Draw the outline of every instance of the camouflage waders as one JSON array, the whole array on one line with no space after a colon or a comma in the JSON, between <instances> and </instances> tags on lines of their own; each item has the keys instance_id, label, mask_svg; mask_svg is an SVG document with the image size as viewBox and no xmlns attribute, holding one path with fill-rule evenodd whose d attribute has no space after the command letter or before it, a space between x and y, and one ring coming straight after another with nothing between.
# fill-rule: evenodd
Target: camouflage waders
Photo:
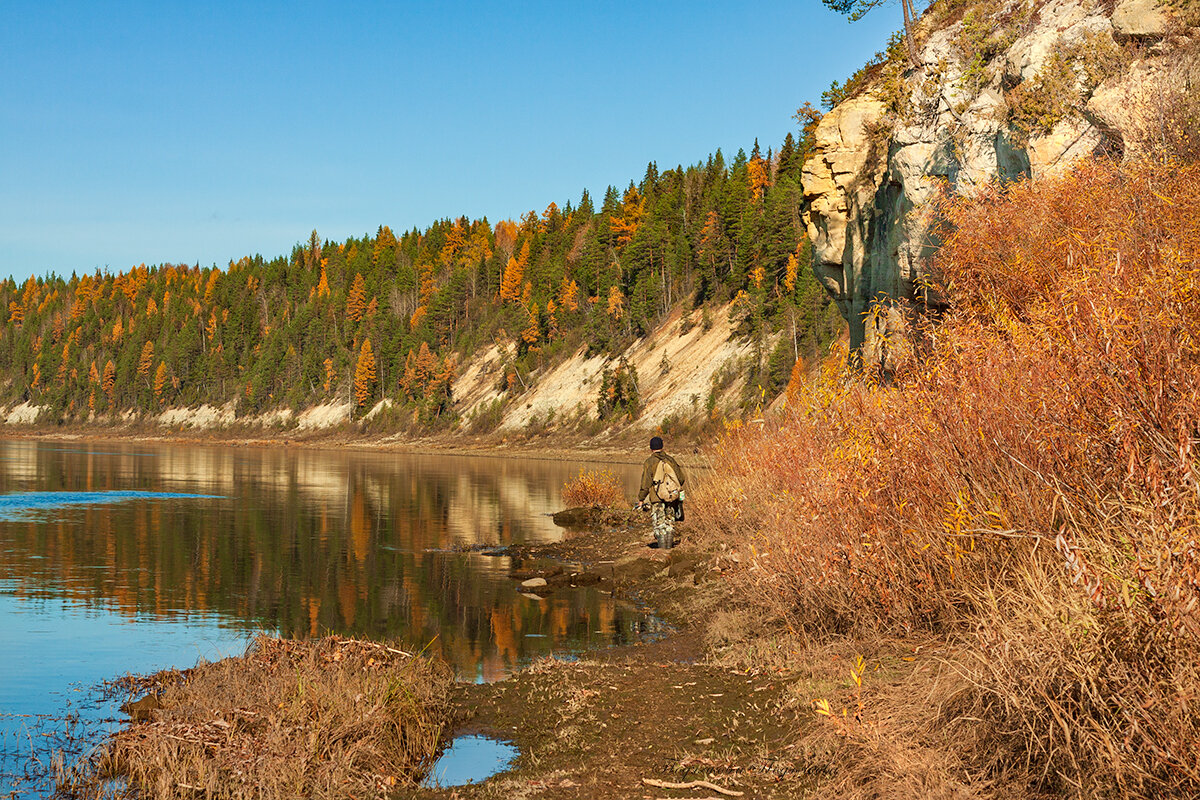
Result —
<instances>
[{"instance_id":1,"label":"camouflage waders","mask_svg":"<svg viewBox=\"0 0 1200 800\"><path fill-rule=\"evenodd\" d=\"M659 549L668 549L674 547L674 511L662 502L652 502L650 506L654 535Z\"/></svg>"}]
</instances>

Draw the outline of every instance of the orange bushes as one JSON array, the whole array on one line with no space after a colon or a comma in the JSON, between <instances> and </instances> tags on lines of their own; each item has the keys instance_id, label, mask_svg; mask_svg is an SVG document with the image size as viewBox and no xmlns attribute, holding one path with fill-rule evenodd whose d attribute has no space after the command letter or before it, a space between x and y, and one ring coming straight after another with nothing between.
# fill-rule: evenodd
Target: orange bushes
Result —
<instances>
[{"instance_id":1,"label":"orange bushes","mask_svg":"<svg viewBox=\"0 0 1200 800\"><path fill-rule=\"evenodd\" d=\"M836 360L793 405L788 419L769 431L736 431L719 445L717 478L696 495L701 523L740 543L752 555L748 576L759 600L801 635L927 630L963 643L958 664L966 688L954 702L966 715L992 721L992 746L1008 751L1008 762L986 749L962 754L984 780L1007 780L1002 763L1025 763L1020 780L1051 791L1191 792L1200 787L1200 726L1190 704L1200 685L1200 555L1197 551L1198 485L1193 451L1200 424L1200 167L1130 166L1095 163L1056 179L998 189L977 200L946 202L947 239L936 263L954 310L940 326L926 331L929 355L900 367L893 385L882 388L855 378Z\"/></svg>"},{"instance_id":2,"label":"orange bushes","mask_svg":"<svg viewBox=\"0 0 1200 800\"><path fill-rule=\"evenodd\" d=\"M562 498L567 507L615 507L626 503L623 490L619 480L610 470L587 470L581 469L578 476L563 485Z\"/></svg>"}]
</instances>

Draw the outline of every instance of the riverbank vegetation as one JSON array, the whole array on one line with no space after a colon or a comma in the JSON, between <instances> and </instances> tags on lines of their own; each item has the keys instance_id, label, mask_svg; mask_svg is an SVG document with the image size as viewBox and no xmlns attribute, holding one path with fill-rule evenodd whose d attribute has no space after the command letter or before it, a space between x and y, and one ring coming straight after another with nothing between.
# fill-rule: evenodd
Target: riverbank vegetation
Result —
<instances>
[{"instance_id":1,"label":"riverbank vegetation","mask_svg":"<svg viewBox=\"0 0 1200 800\"><path fill-rule=\"evenodd\" d=\"M201 796L213 798L382 797L422 779L442 743L450 717L449 694L453 678L445 664L377 643L333 636L303 641L259 636L244 656L203 664L184 672L168 671L133 683L140 689L157 690L127 707L136 721L118 731L105 744L93 764L86 762L60 780L59 797L108 797L115 789L107 780L119 777L126 785L117 794L162 800Z\"/></svg>"},{"instance_id":2,"label":"riverbank vegetation","mask_svg":"<svg viewBox=\"0 0 1200 800\"><path fill-rule=\"evenodd\" d=\"M878 380L848 372L843 355L829 359L817 383L796 393L784 420L732 431L720 441L696 517L708 537L740 554L743 598L775 623L764 635L791 668L824 673L806 698L822 731L840 743L833 755L812 765L830 793L856 797L938 792L939 796L1194 796L1200 788L1200 720L1194 706L1200 687L1200 552L1196 547L1200 499L1195 453L1200 381L1200 171L1195 163L1120 165L1103 161L1081 165L1062 177L993 189L974 199L946 202L946 242L936 259L937 274L952 309L936 327L919 325L892 349L904 353L893 373Z\"/></svg>"},{"instance_id":3,"label":"riverbank vegetation","mask_svg":"<svg viewBox=\"0 0 1200 800\"><path fill-rule=\"evenodd\" d=\"M581 468L579 474L574 478L564 483L561 494L563 502L567 508L589 507L617 509L627 507L629 503L625 496L623 485L617 476L610 470Z\"/></svg>"}]
</instances>

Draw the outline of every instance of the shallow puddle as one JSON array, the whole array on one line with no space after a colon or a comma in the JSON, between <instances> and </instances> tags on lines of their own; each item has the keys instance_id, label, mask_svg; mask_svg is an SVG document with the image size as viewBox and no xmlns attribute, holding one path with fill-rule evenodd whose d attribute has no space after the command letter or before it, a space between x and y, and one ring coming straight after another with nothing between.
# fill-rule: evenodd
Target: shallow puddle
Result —
<instances>
[{"instance_id":1,"label":"shallow puddle","mask_svg":"<svg viewBox=\"0 0 1200 800\"><path fill-rule=\"evenodd\" d=\"M431 788L446 788L480 782L507 769L519 754L518 748L511 743L479 735L457 736L434 765L422 785Z\"/></svg>"}]
</instances>

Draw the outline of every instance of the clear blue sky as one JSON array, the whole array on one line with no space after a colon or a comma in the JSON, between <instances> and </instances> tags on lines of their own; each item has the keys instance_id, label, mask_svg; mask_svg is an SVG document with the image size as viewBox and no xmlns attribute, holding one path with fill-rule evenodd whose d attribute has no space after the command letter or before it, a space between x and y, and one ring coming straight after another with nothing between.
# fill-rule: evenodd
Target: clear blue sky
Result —
<instances>
[{"instance_id":1,"label":"clear blue sky","mask_svg":"<svg viewBox=\"0 0 1200 800\"><path fill-rule=\"evenodd\" d=\"M900 24L898 8L885 6L854 25L812 0L786 2L486 3L150 2L4 2L0 51L0 276L126 269L138 263L219 264L251 254L285 255L314 228L327 240L372 233L383 223L398 231L465 214L495 221L603 190L641 177L651 159L663 168L700 161L720 146L729 156L758 137L765 151L794 129L793 110L863 64Z\"/></svg>"}]
</instances>

